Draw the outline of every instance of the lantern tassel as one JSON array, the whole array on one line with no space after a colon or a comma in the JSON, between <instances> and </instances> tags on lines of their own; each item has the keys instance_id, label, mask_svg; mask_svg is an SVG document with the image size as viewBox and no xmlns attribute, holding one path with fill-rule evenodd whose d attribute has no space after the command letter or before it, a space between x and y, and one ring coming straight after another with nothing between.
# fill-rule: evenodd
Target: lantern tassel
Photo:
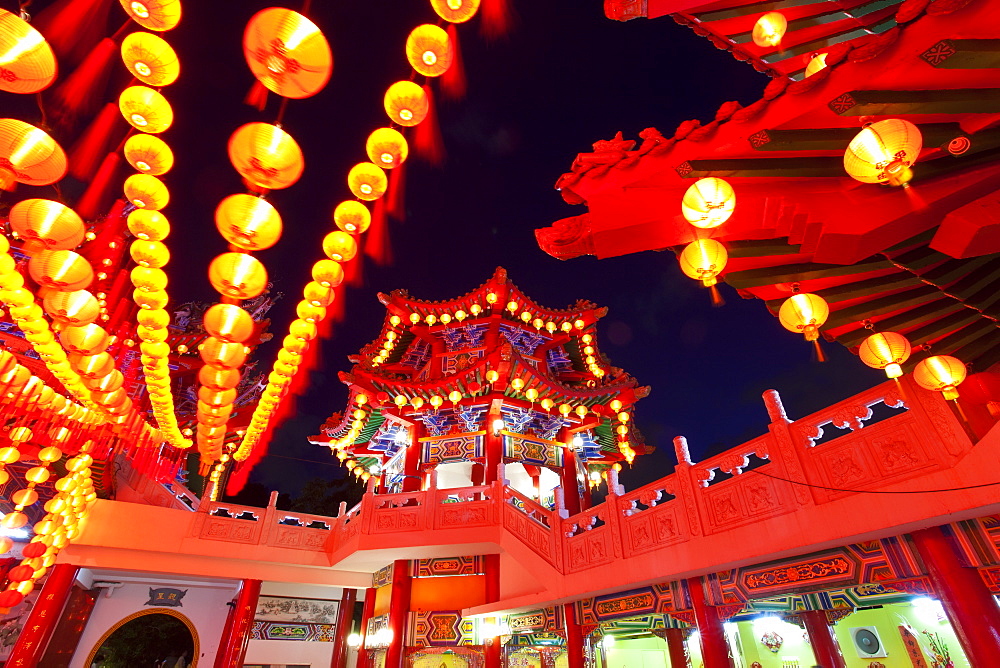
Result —
<instances>
[{"instance_id":1,"label":"lantern tassel","mask_svg":"<svg viewBox=\"0 0 1000 668\"><path fill-rule=\"evenodd\" d=\"M353 287L360 287L364 285L363 276L363 253L359 253L355 258L346 264L344 283Z\"/></svg>"},{"instance_id":2,"label":"lantern tassel","mask_svg":"<svg viewBox=\"0 0 1000 668\"><path fill-rule=\"evenodd\" d=\"M59 0L38 14L32 25L41 32L58 57L60 64L64 66L81 61L84 57L103 37L108 18L110 0Z\"/></svg>"},{"instance_id":3,"label":"lantern tassel","mask_svg":"<svg viewBox=\"0 0 1000 668\"><path fill-rule=\"evenodd\" d=\"M968 419L957 397L953 401L954 405L959 416L962 421L968 426Z\"/></svg>"},{"instance_id":4,"label":"lantern tassel","mask_svg":"<svg viewBox=\"0 0 1000 668\"><path fill-rule=\"evenodd\" d=\"M268 89L259 80L255 80L254 84L252 85L245 98L244 103L261 111L265 110L268 98Z\"/></svg>"},{"instance_id":5,"label":"lantern tassel","mask_svg":"<svg viewBox=\"0 0 1000 668\"><path fill-rule=\"evenodd\" d=\"M814 349L816 353L816 357L818 362L826 362L827 358L824 353L818 339L813 340Z\"/></svg>"},{"instance_id":6,"label":"lantern tassel","mask_svg":"<svg viewBox=\"0 0 1000 668\"><path fill-rule=\"evenodd\" d=\"M120 116L118 105L114 103L107 103L90 126L73 147L69 156L69 172L73 177L86 182L98 167L101 157L107 149L113 135Z\"/></svg>"},{"instance_id":7,"label":"lantern tassel","mask_svg":"<svg viewBox=\"0 0 1000 668\"><path fill-rule=\"evenodd\" d=\"M101 164L86 190L77 203L76 212L85 220L90 220L96 218L102 210L108 198L113 180L121 158L117 152L112 152L107 154Z\"/></svg>"},{"instance_id":8,"label":"lantern tassel","mask_svg":"<svg viewBox=\"0 0 1000 668\"><path fill-rule=\"evenodd\" d=\"M327 310L327 318L331 323L335 323L343 321L346 311L345 307L346 291L342 290L340 292L336 292L334 300Z\"/></svg>"},{"instance_id":9,"label":"lantern tassel","mask_svg":"<svg viewBox=\"0 0 1000 668\"><path fill-rule=\"evenodd\" d=\"M483 0L480 11L482 19L480 27L481 34L488 39L496 39L505 36L510 30L513 20L509 0Z\"/></svg>"},{"instance_id":10,"label":"lantern tassel","mask_svg":"<svg viewBox=\"0 0 1000 668\"><path fill-rule=\"evenodd\" d=\"M447 34L451 44L454 56L452 64L441 77L441 90L447 98L455 100L463 98L467 91L467 82L456 25L451 22L447 28Z\"/></svg>"},{"instance_id":11,"label":"lantern tassel","mask_svg":"<svg viewBox=\"0 0 1000 668\"><path fill-rule=\"evenodd\" d=\"M117 49L116 43L111 38L103 38L81 64L53 93L55 112L55 123L67 131L75 124L77 119L94 113L97 105L104 97L103 93L106 86Z\"/></svg>"},{"instance_id":12,"label":"lantern tassel","mask_svg":"<svg viewBox=\"0 0 1000 668\"><path fill-rule=\"evenodd\" d=\"M440 166L445 161L445 151L437 114L437 110L432 91L429 85L423 86L428 102L428 113L424 120L417 126L414 138L415 151L425 160L435 166Z\"/></svg>"},{"instance_id":13,"label":"lantern tassel","mask_svg":"<svg viewBox=\"0 0 1000 668\"><path fill-rule=\"evenodd\" d=\"M364 238L364 254L371 258L378 266L385 266L391 263L392 259L391 247L389 237L385 198L383 197L376 201L373 208L371 224Z\"/></svg>"},{"instance_id":14,"label":"lantern tassel","mask_svg":"<svg viewBox=\"0 0 1000 668\"><path fill-rule=\"evenodd\" d=\"M714 307L719 307L724 306L725 302L720 293L717 287L718 286L714 284L710 286L711 302Z\"/></svg>"},{"instance_id":15,"label":"lantern tassel","mask_svg":"<svg viewBox=\"0 0 1000 668\"><path fill-rule=\"evenodd\" d=\"M396 220L402 222L405 220L405 184L406 180L405 175L406 164L405 162L390 171L387 198L386 210L389 215Z\"/></svg>"},{"instance_id":16,"label":"lantern tassel","mask_svg":"<svg viewBox=\"0 0 1000 668\"><path fill-rule=\"evenodd\" d=\"M909 403L909 398L907 394L903 385L898 377L893 378L900 395L900 397L904 402Z\"/></svg>"}]
</instances>

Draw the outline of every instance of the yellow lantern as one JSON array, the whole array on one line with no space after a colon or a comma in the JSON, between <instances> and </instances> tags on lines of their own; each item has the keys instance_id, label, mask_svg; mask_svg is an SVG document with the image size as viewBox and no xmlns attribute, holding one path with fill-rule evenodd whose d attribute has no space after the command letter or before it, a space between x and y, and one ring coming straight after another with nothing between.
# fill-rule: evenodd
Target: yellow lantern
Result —
<instances>
[{"instance_id":1,"label":"yellow lantern","mask_svg":"<svg viewBox=\"0 0 1000 668\"><path fill-rule=\"evenodd\" d=\"M163 291L167 287L168 281L166 273L160 269L151 267L137 266L132 269L130 273L130 279L134 286L140 290L146 292L156 292Z\"/></svg>"},{"instance_id":2,"label":"yellow lantern","mask_svg":"<svg viewBox=\"0 0 1000 668\"><path fill-rule=\"evenodd\" d=\"M779 46L787 29L787 19L779 12L768 12L761 16L757 21L752 31L752 40L758 46L764 48Z\"/></svg>"},{"instance_id":3,"label":"yellow lantern","mask_svg":"<svg viewBox=\"0 0 1000 668\"><path fill-rule=\"evenodd\" d=\"M182 12L180 0L119 0L120 4L134 21L148 29L160 32L166 31L176 27L180 20Z\"/></svg>"},{"instance_id":4,"label":"yellow lantern","mask_svg":"<svg viewBox=\"0 0 1000 668\"><path fill-rule=\"evenodd\" d=\"M177 55L171 46L161 38L149 33L137 32L126 36L121 45L121 56L125 65L135 78L151 87L158 88L174 83L179 76L180 66Z\"/></svg>"},{"instance_id":5,"label":"yellow lantern","mask_svg":"<svg viewBox=\"0 0 1000 668\"><path fill-rule=\"evenodd\" d=\"M58 143L44 131L20 120L6 118L0 120L0 189L12 190L15 182L31 185L48 185L61 179L66 173L68 166L65 153Z\"/></svg>"},{"instance_id":6,"label":"yellow lantern","mask_svg":"<svg viewBox=\"0 0 1000 668\"><path fill-rule=\"evenodd\" d=\"M100 378L106 376L114 370L114 360L106 351L95 355L84 355L72 352L69 356L69 361L74 370L81 376L89 378Z\"/></svg>"},{"instance_id":7,"label":"yellow lantern","mask_svg":"<svg viewBox=\"0 0 1000 668\"><path fill-rule=\"evenodd\" d=\"M15 204L10 210L9 216L12 229L24 240L26 252L34 252L41 249L58 250L71 250L83 242L85 231L83 222L73 210L63 204L45 199L26 199Z\"/></svg>"},{"instance_id":8,"label":"yellow lantern","mask_svg":"<svg viewBox=\"0 0 1000 668\"><path fill-rule=\"evenodd\" d=\"M137 264L144 267L159 268L164 266L169 262L170 256L169 251L163 243L158 241L149 241L135 240L130 247L130 255Z\"/></svg>"},{"instance_id":9,"label":"yellow lantern","mask_svg":"<svg viewBox=\"0 0 1000 668\"><path fill-rule=\"evenodd\" d=\"M164 96L153 89L145 86L132 86L125 89L119 97L119 108L126 121L139 131L154 134L159 134L169 129L173 121L173 114L171 106Z\"/></svg>"},{"instance_id":10,"label":"yellow lantern","mask_svg":"<svg viewBox=\"0 0 1000 668\"><path fill-rule=\"evenodd\" d=\"M829 307L826 301L818 295L811 293L796 293L784 301L779 309L778 317L782 326L791 332L803 333L806 340L813 342L819 361L826 361L819 343L819 329L826 321L829 315Z\"/></svg>"},{"instance_id":11,"label":"yellow lantern","mask_svg":"<svg viewBox=\"0 0 1000 668\"><path fill-rule=\"evenodd\" d=\"M159 210L165 207L169 202L169 192L164 184L157 177L146 174L134 174L126 179L124 186L124 193L127 199L139 209Z\"/></svg>"},{"instance_id":12,"label":"yellow lantern","mask_svg":"<svg viewBox=\"0 0 1000 668\"><path fill-rule=\"evenodd\" d=\"M200 356L205 364L228 368L236 368L241 367L246 358L245 348L242 343L226 342L214 337L208 337L199 347Z\"/></svg>"},{"instance_id":13,"label":"yellow lantern","mask_svg":"<svg viewBox=\"0 0 1000 668\"><path fill-rule=\"evenodd\" d=\"M343 231L352 234L363 234L368 228L371 221L371 215L367 207L363 204L355 200L346 200L337 205L333 213L333 218L336 225Z\"/></svg>"},{"instance_id":14,"label":"yellow lantern","mask_svg":"<svg viewBox=\"0 0 1000 668\"><path fill-rule=\"evenodd\" d=\"M210 365L203 365L199 371L198 379L202 386L219 390L223 390L235 388L239 383L241 376L239 370L235 369Z\"/></svg>"},{"instance_id":15,"label":"yellow lantern","mask_svg":"<svg viewBox=\"0 0 1000 668\"><path fill-rule=\"evenodd\" d=\"M336 297L334 290L328 287L325 287L314 281L310 281L303 289L303 299L313 306L320 307L327 307L333 303Z\"/></svg>"},{"instance_id":16,"label":"yellow lantern","mask_svg":"<svg viewBox=\"0 0 1000 668\"><path fill-rule=\"evenodd\" d=\"M328 288L334 288L340 285L344 278L344 271L340 264L332 260L320 260L313 265L312 272L313 280L321 286Z\"/></svg>"},{"instance_id":17,"label":"yellow lantern","mask_svg":"<svg viewBox=\"0 0 1000 668\"><path fill-rule=\"evenodd\" d=\"M231 252L219 255L211 263L209 269L209 279L215 289L222 295L238 299L251 299L261 294L266 287L268 278L266 270L261 262L252 256L242 253Z\"/></svg>"},{"instance_id":18,"label":"yellow lantern","mask_svg":"<svg viewBox=\"0 0 1000 668\"><path fill-rule=\"evenodd\" d=\"M913 370L913 378L923 388L934 391L940 391L946 400L957 400L959 396L957 386L965 380L967 373L966 365L960 360L952 356L944 355L935 355L927 358L919 362Z\"/></svg>"},{"instance_id":19,"label":"yellow lantern","mask_svg":"<svg viewBox=\"0 0 1000 668\"><path fill-rule=\"evenodd\" d=\"M40 251L29 260L29 272L33 280L43 287L59 291L75 291L87 288L95 277L88 261L74 251L64 250Z\"/></svg>"},{"instance_id":20,"label":"yellow lantern","mask_svg":"<svg viewBox=\"0 0 1000 668\"><path fill-rule=\"evenodd\" d=\"M216 209L215 218L217 228L222 236L231 244L245 250L256 251L271 247L278 241L282 232L282 220L276 209L264 199L247 194L234 194L222 200Z\"/></svg>"},{"instance_id":21,"label":"yellow lantern","mask_svg":"<svg viewBox=\"0 0 1000 668\"><path fill-rule=\"evenodd\" d=\"M316 324L299 319L295 319L289 326L289 335L302 341L309 341L313 339L318 335Z\"/></svg>"},{"instance_id":22,"label":"yellow lantern","mask_svg":"<svg viewBox=\"0 0 1000 668\"><path fill-rule=\"evenodd\" d=\"M366 150L370 160L376 165L384 169L391 169L403 163L408 155L408 145L404 136L399 132L391 128L380 128L371 133L366 142Z\"/></svg>"},{"instance_id":23,"label":"yellow lantern","mask_svg":"<svg viewBox=\"0 0 1000 668\"><path fill-rule=\"evenodd\" d=\"M130 137L126 142L123 149L124 156L131 166L140 172L156 176L164 174L172 168L174 161L173 153L169 146L158 137L148 134L137 134Z\"/></svg>"},{"instance_id":24,"label":"yellow lantern","mask_svg":"<svg viewBox=\"0 0 1000 668\"><path fill-rule=\"evenodd\" d=\"M819 53L812 56L805 70L804 77L807 78L826 68L827 66L826 61L827 53Z\"/></svg>"},{"instance_id":25,"label":"yellow lantern","mask_svg":"<svg viewBox=\"0 0 1000 668\"><path fill-rule=\"evenodd\" d=\"M922 147L922 136L918 127L908 121L901 119L885 119L868 125L852 139L845 153L844 160L844 168L852 178L864 183L881 183L895 186L904 185L912 178L911 166L917 159Z\"/></svg>"},{"instance_id":26,"label":"yellow lantern","mask_svg":"<svg viewBox=\"0 0 1000 668\"><path fill-rule=\"evenodd\" d=\"M728 220L734 211L736 200L734 191L731 185L722 179L714 177L707 177L700 179L688 188L683 198L681 207L684 218L695 227L706 229L715 228Z\"/></svg>"},{"instance_id":27,"label":"yellow lantern","mask_svg":"<svg viewBox=\"0 0 1000 668\"><path fill-rule=\"evenodd\" d=\"M713 303L720 304L721 300L715 287L718 281L718 276L724 269L728 259L728 255L724 245L713 239L698 239L685 247L679 258L680 268L686 276L700 281L707 287L712 288Z\"/></svg>"},{"instance_id":28,"label":"yellow lantern","mask_svg":"<svg viewBox=\"0 0 1000 668\"><path fill-rule=\"evenodd\" d=\"M385 192L387 187L387 178L384 171L376 165L370 162L363 162L353 166L348 175L348 184L351 191L357 198L368 201L378 200Z\"/></svg>"},{"instance_id":29,"label":"yellow lantern","mask_svg":"<svg viewBox=\"0 0 1000 668\"><path fill-rule=\"evenodd\" d=\"M69 352L79 353L83 355L94 355L105 351L110 342L108 333L98 325L92 323L87 325L70 327L66 327L59 335L64 348Z\"/></svg>"},{"instance_id":30,"label":"yellow lantern","mask_svg":"<svg viewBox=\"0 0 1000 668\"><path fill-rule=\"evenodd\" d=\"M480 4L480 0L431 0L432 7L439 16L446 21L453 23L462 23L471 19L476 13Z\"/></svg>"},{"instance_id":31,"label":"yellow lantern","mask_svg":"<svg viewBox=\"0 0 1000 668\"><path fill-rule=\"evenodd\" d=\"M234 167L246 181L258 187L271 190L287 188L295 183L301 175L304 168L304 160L300 147L290 135L275 125L257 122L245 124L234 132L228 143L229 158Z\"/></svg>"},{"instance_id":32,"label":"yellow lantern","mask_svg":"<svg viewBox=\"0 0 1000 668\"><path fill-rule=\"evenodd\" d=\"M408 127L416 126L425 119L429 111L429 101L426 93L422 87L410 81L400 81L391 85L384 96L384 106L387 114L392 121L400 125Z\"/></svg>"},{"instance_id":33,"label":"yellow lantern","mask_svg":"<svg viewBox=\"0 0 1000 668\"><path fill-rule=\"evenodd\" d=\"M326 308L313 305L307 301L303 300L296 305L296 313L299 319L313 323L317 323L323 320L326 315Z\"/></svg>"},{"instance_id":34,"label":"yellow lantern","mask_svg":"<svg viewBox=\"0 0 1000 668\"><path fill-rule=\"evenodd\" d=\"M340 230L331 232L324 237L322 244L324 252L331 260L338 262L347 262L351 260L356 256L357 250L357 244L354 238L349 234Z\"/></svg>"},{"instance_id":35,"label":"yellow lantern","mask_svg":"<svg viewBox=\"0 0 1000 668\"><path fill-rule=\"evenodd\" d=\"M169 222L161 212L142 209L137 209L129 214L127 218L127 225L131 233L140 239L146 240L161 241L169 235L170 227Z\"/></svg>"},{"instance_id":36,"label":"yellow lantern","mask_svg":"<svg viewBox=\"0 0 1000 668\"><path fill-rule=\"evenodd\" d=\"M911 351L911 345L906 337L896 332L888 331L873 334L867 337L859 347L858 353L861 360L867 366L877 369L884 369L888 377L895 379L904 374L900 365L910 357Z\"/></svg>"},{"instance_id":37,"label":"yellow lantern","mask_svg":"<svg viewBox=\"0 0 1000 668\"><path fill-rule=\"evenodd\" d=\"M326 38L317 26L306 17L294 11L278 7L272 7L260 11L251 18L244 33L243 48L246 61L254 76L268 89L284 97L298 99L313 96L326 85L332 70L332 54Z\"/></svg>"},{"instance_id":38,"label":"yellow lantern","mask_svg":"<svg viewBox=\"0 0 1000 668\"><path fill-rule=\"evenodd\" d=\"M133 299L140 308L146 310L163 310L169 302L169 298L164 290L146 289L141 288L133 291Z\"/></svg>"},{"instance_id":39,"label":"yellow lantern","mask_svg":"<svg viewBox=\"0 0 1000 668\"><path fill-rule=\"evenodd\" d=\"M406 56L413 69L424 76L433 77L440 76L446 72L451 65L454 57L453 49L446 31L436 25L424 24L413 29L406 40Z\"/></svg>"},{"instance_id":40,"label":"yellow lantern","mask_svg":"<svg viewBox=\"0 0 1000 668\"><path fill-rule=\"evenodd\" d=\"M204 329L212 336L227 342L245 342L254 332L255 324L250 314L238 306L230 304L215 304L205 312L203 320Z\"/></svg>"},{"instance_id":41,"label":"yellow lantern","mask_svg":"<svg viewBox=\"0 0 1000 668\"><path fill-rule=\"evenodd\" d=\"M43 36L28 23L16 15L5 10L0 10L0 68L5 74L0 79L0 90L13 93L30 94L42 91L52 83L57 73L57 64L52 50Z\"/></svg>"}]
</instances>

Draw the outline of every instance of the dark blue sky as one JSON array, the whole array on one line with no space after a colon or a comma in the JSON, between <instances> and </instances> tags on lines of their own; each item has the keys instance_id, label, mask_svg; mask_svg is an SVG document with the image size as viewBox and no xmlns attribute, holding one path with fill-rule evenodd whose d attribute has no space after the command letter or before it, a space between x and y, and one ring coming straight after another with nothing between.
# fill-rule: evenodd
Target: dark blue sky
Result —
<instances>
[{"instance_id":1,"label":"dark blue sky","mask_svg":"<svg viewBox=\"0 0 1000 668\"><path fill-rule=\"evenodd\" d=\"M310 391L298 402L298 414L284 425L250 479L294 494L306 478L342 474L326 451L305 442L331 412L342 409L347 393L335 376L350 366L346 358L376 335L384 313L375 293L402 287L424 299L448 299L476 287L502 264L516 284L542 304L561 308L582 297L611 308L599 327L603 353L654 390L638 404L637 423L658 450L624 480L633 487L670 473L674 463L671 438L685 434L695 456L735 445L765 431L767 418L759 394L770 387L781 391L790 417L802 416L881 381L883 377L840 348L828 343L829 364L812 363L808 344L782 329L759 301L744 301L724 285L725 307L712 309L707 291L680 273L672 254L651 252L601 261L588 257L562 263L541 252L532 230L586 210L565 204L552 186L580 152L621 130L628 139L652 125L668 136L685 119L710 120L721 103L733 99L747 105L758 98L767 78L667 18L619 23L605 18L598 0L514 1L517 20L509 37L490 43L480 37L477 18L459 29L470 93L463 101L441 103L440 118L449 161L438 169L412 158L407 167L407 221L391 225L395 264L384 268L365 266L365 287L347 290L347 318L323 344L323 369L312 374ZM364 159L364 141L370 131L386 123L381 100L386 86L410 75L402 48L410 28L436 18L423 0L371 0L353 3L314 0L310 14L329 37L336 63L330 84L317 97L289 102L284 126L303 147L307 167L301 182L270 197L285 220L285 237L261 257L280 290L290 295L273 310L274 332L284 333L312 262L322 257L319 241L332 227L330 213L336 203L349 197L345 176L351 165ZM211 220L217 201L242 188L224 153L229 134L244 122L275 119L276 99L263 114L238 103L253 81L241 55L240 38L247 18L268 4L254 0L240 3L186 3L183 24L172 34L183 62L182 79L169 91L178 113L172 143L178 147L177 167L169 183L175 196L167 213L178 229L171 239L175 262L191 271L171 273L177 297L213 299L203 272L212 256L225 250ZM274 350L263 348L261 366L270 365Z\"/></svg>"}]
</instances>

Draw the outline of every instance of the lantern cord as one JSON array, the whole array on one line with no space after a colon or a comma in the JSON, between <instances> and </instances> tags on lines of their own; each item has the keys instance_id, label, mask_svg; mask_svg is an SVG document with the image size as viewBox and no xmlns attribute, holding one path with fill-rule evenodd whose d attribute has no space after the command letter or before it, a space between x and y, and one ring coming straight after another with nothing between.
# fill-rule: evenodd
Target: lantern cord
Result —
<instances>
[{"instance_id":1,"label":"lantern cord","mask_svg":"<svg viewBox=\"0 0 1000 668\"><path fill-rule=\"evenodd\" d=\"M892 378L900 394L900 396L904 402L909 402L909 397L908 397L904 387L900 381L898 377Z\"/></svg>"},{"instance_id":2,"label":"lantern cord","mask_svg":"<svg viewBox=\"0 0 1000 668\"><path fill-rule=\"evenodd\" d=\"M957 398L953 402L959 415L961 419L964 423L968 424L968 420L966 416L962 407Z\"/></svg>"},{"instance_id":3,"label":"lantern cord","mask_svg":"<svg viewBox=\"0 0 1000 668\"><path fill-rule=\"evenodd\" d=\"M951 492L1000 486L1000 481L951 488L891 491L887 490L866 490L825 486L806 482L793 480L765 473L764 474L759 468L750 470L766 477L796 485L836 492L865 493L872 494L919 494Z\"/></svg>"},{"instance_id":4,"label":"lantern cord","mask_svg":"<svg viewBox=\"0 0 1000 668\"><path fill-rule=\"evenodd\" d=\"M288 98L283 96L274 125L281 127L283 120L288 104Z\"/></svg>"},{"instance_id":5,"label":"lantern cord","mask_svg":"<svg viewBox=\"0 0 1000 668\"><path fill-rule=\"evenodd\" d=\"M817 361L822 363L827 361L827 358L823 351L818 339L813 341L814 347L816 353Z\"/></svg>"},{"instance_id":6,"label":"lantern cord","mask_svg":"<svg viewBox=\"0 0 1000 668\"><path fill-rule=\"evenodd\" d=\"M714 307L720 307L726 304L720 293L716 285L710 285L711 302Z\"/></svg>"}]
</instances>

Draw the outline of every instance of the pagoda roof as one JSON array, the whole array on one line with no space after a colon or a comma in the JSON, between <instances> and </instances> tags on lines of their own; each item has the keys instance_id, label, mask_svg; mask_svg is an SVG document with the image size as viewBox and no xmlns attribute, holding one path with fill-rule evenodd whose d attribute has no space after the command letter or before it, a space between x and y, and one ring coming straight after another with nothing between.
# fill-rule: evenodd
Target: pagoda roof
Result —
<instances>
[{"instance_id":1,"label":"pagoda roof","mask_svg":"<svg viewBox=\"0 0 1000 668\"><path fill-rule=\"evenodd\" d=\"M929 349L913 356L913 363L926 354L954 354L981 369L1000 359L995 331L1000 313L1000 195L1000 75L1000 9L980 0L951 15L958 5L942 0L899 7L907 19L884 33L833 47L827 53L827 68L802 81L773 78L760 100L744 108L734 102L724 104L711 122L687 121L670 137L650 128L640 134L641 143L617 137L595 143L593 152L579 155L557 184L566 202L587 205L589 211L535 232L541 248L562 260L590 253L600 258L647 250L678 249L694 240L696 231L679 213L682 195L698 177L723 176L736 190L737 208L731 219L711 233L730 250L725 280L745 295L764 299L772 311L795 289L820 293L832 306L824 335L854 348L872 328L898 330ZM864 123L887 117L904 118L919 126L925 141L910 188L893 188L856 182L843 172L843 150Z\"/></svg>"}]
</instances>

